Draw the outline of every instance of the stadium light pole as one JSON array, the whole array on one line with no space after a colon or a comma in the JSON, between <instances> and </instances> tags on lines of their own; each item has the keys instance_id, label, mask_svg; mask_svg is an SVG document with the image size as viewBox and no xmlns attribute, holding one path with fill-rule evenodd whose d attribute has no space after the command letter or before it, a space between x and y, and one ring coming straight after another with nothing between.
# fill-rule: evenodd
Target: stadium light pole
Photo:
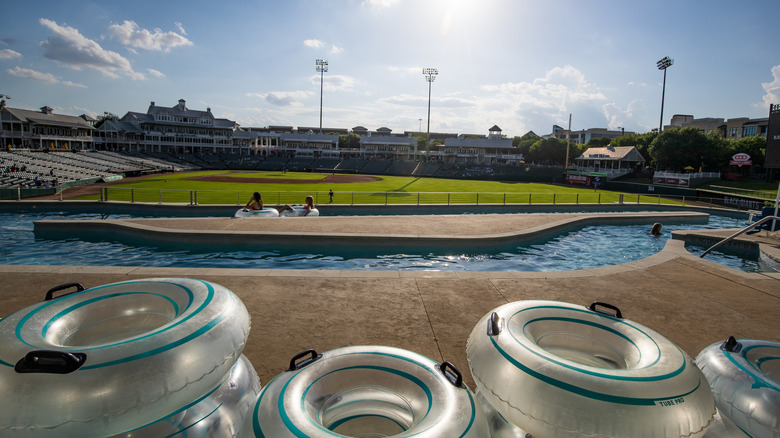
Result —
<instances>
[{"instance_id":1,"label":"stadium light pole","mask_svg":"<svg viewBox=\"0 0 780 438\"><path fill-rule=\"evenodd\" d=\"M663 121L663 113L665 93L666 72L667 68L673 65L673 60L666 56L657 62L657 68L664 71L664 75L663 82L662 92L661 113L659 127L659 135L662 131Z\"/></svg>"},{"instance_id":2,"label":"stadium light pole","mask_svg":"<svg viewBox=\"0 0 780 438\"><path fill-rule=\"evenodd\" d=\"M434 68L423 68L422 72L425 76L428 83L429 83L428 104L428 117L427 126L426 149L426 161L429 161L430 132L430 119L431 89L431 85L435 78L438 74L438 70Z\"/></svg>"},{"instance_id":3,"label":"stadium light pole","mask_svg":"<svg viewBox=\"0 0 780 438\"><path fill-rule=\"evenodd\" d=\"M321 135L322 133L322 118L323 96L323 88L324 72L328 72L328 60L318 59L316 61L316 71L321 73L321 91L320 114L320 124L319 129Z\"/></svg>"}]
</instances>

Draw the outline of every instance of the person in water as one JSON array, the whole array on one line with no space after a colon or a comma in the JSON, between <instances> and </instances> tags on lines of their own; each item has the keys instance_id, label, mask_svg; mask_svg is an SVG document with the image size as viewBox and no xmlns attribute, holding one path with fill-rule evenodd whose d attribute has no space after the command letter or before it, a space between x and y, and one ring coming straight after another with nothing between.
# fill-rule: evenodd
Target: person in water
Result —
<instances>
[{"instance_id":1,"label":"person in water","mask_svg":"<svg viewBox=\"0 0 780 438\"><path fill-rule=\"evenodd\" d=\"M306 196L305 200L305 204L302 208L303 212L300 216L307 216L314 209L313 200L313 196ZM288 204L279 209L280 214L287 210L294 210L294 208Z\"/></svg>"},{"instance_id":2,"label":"person in water","mask_svg":"<svg viewBox=\"0 0 780 438\"><path fill-rule=\"evenodd\" d=\"M660 236L661 234L662 224L657 222L655 223L654 223L650 231L650 234L653 236Z\"/></svg>"},{"instance_id":3,"label":"person in water","mask_svg":"<svg viewBox=\"0 0 780 438\"><path fill-rule=\"evenodd\" d=\"M254 192L250 201L246 204L245 209L260 210L262 210L264 206L261 196L259 192Z\"/></svg>"}]
</instances>

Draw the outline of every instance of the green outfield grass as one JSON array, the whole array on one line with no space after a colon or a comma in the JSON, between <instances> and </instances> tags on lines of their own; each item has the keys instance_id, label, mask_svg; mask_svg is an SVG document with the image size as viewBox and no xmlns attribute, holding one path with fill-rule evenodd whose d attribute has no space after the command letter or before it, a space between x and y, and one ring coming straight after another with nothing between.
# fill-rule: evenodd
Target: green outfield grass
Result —
<instances>
[{"instance_id":1,"label":"green outfield grass","mask_svg":"<svg viewBox=\"0 0 780 438\"><path fill-rule=\"evenodd\" d=\"M377 181L353 182L328 182L329 178L340 178L344 176L326 173L242 171L198 171L159 175L113 185L106 192L108 200L132 202L161 202L211 204L245 204L253 191L259 191L267 204L301 203L306 195L315 196L315 203L329 203L328 190L334 190L334 204L422 204L459 203L463 204L514 203L609 203L618 201L622 193L575 186L531 183L386 176L376 176ZM631 202L658 202L658 197L623 194ZM97 194L79 199L100 199ZM214 181L213 178L226 178L232 181ZM209 177L213 180L197 180ZM369 175L347 175L358 177Z\"/></svg>"}]
</instances>

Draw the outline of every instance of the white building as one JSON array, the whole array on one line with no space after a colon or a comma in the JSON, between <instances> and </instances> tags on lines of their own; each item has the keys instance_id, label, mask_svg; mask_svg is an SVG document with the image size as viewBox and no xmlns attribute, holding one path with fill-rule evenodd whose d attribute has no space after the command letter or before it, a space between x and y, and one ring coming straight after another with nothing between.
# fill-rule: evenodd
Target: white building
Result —
<instances>
[{"instance_id":1,"label":"white building","mask_svg":"<svg viewBox=\"0 0 780 438\"><path fill-rule=\"evenodd\" d=\"M500 164L516 164L523 160L523 157L513 145L511 139L502 138L501 129L495 125L489 129L488 137L460 135L454 138L446 138L443 147L431 151L431 160L436 160L446 163L455 163L489 165Z\"/></svg>"},{"instance_id":2,"label":"white building","mask_svg":"<svg viewBox=\"0 0 780 438\"><path fill-rule=\"evenodd\" d=\"M184 99L180 99L177 106L169 107L156 106L152 101L146 113L128 112L122 118L106 120L99 128L95 140L95 145L97 149L135 151L178 154L179 153L234 152L241 147L241 142L235 145L233 137L239 126L233 121L214 117L209 107L204 111L188 109ZM250 142L251 138L239 139Z\"/></svg>"},{"instance_id":3,"label":"white building","mask_svg":"<svg viewBox=\"0 0 780 438\"><path fill-rule=\"evenodd\" d=\"M64 149L83 150L93 148L94 119L86 115L78 116L73 116L54 114L52 108L45 106L38 111L13 108L3 106L0 110L0 144L9 149L15 148L36 149L53 149L60 150Z\"/></svg>"},{"instance_id":4,"label":"white building","mask_svg":"<svg viewBox=\"0 0 780 438\"><path fill-rule=\"evenodd\" d=\"M592 128L576 131L570 131L557 125L553 125L553 133L541 136L543 139L552 138L556 138L560 140L566 141L570 139L571 143L581 145L586 144L594 139L601 138L616 138L628 134L635 134L631 131L625 131L624 129L616 130L610 130L603 128Z\"/></svg>"},{"instance_id":5,"label":"white building","mask_svg":"<svg viewBox=\"0 0 780 438\"><path fill-rule=\"evenodd\" d=\"M393 135L391 130L385 127L381 127L374 132L369 131L353 130L355 133L360 132L360 157L367 159L380 159L391 160L414 159L414 155L418 141L410 133L403 135Z\"/></svg>"},{"instance_id":6,"label":"white building","mask_svg":"<svg viewBox=\"0 0 780 438\"><path fill-rule=\"evenodd\" d=\"M635 146L622 146L614 147L609 145L605 147L589 148L580 156L575 159L578 171L588 172L605 173L608 179L614 178L631 172L638 166L642 167L646 161Z\"/></svg>"}]
</instances>

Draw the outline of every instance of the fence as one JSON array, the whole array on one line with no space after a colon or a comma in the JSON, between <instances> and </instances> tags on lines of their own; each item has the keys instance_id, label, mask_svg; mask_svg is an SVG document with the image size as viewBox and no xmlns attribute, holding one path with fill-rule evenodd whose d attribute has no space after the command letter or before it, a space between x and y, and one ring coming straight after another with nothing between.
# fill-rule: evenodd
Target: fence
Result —
<instances>
[{"instance_id":1,"label":"fence","mask_svg":"<svg viewBox=\"0 0 780 438\"><path fill-rule=\"evenodd\" d=\"M499 205L522 204L617 204L632 203L677 204L687 202L684 196L680 201L659 195L627 194L604 192L582 193L484 193L462 192L335 192L332 202L335 205L425 205L434 204ZM196 191L106 187L101 190L98 200L135 203L173 203L193 205L243 205L249 201L253 192L247 191ZM262 192L265 205L303 204L305 196L312 195L316 204L324 205L332 203L328 193L324 192Z\"/></svg>"}]
</instances>

